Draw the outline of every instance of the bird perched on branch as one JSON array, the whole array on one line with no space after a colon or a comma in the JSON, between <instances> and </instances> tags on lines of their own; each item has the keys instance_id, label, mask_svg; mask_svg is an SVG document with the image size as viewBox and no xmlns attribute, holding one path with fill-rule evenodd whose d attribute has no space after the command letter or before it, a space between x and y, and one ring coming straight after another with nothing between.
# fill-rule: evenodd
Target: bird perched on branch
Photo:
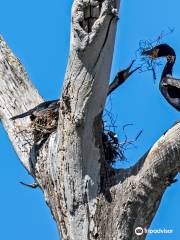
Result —
<instances>
[{"instance_id":1,"label":"bird perched on branch","mask_svg":"<svg viewBox=\"0 0 180 240\"><path fill-rule=\"evenodd\" d=\"M166 57L167 61L162 73L160 82L159 87L162 94L169 103L170 104L177 110L180 111L180 79L177 79L172 77L173 67L176 60L176 56L175 52L173 48L166 44L161 44L149 50L143 52L142 54L148 56L152 58L155 58Z\"/></svg>"},{"instance_id":2,"label":"bird perched on branch","mask_svg":"<svg viewBox=\"0 0 180 240\"><path fill-rule=\"evenodd\" d=\"M44 102L40 104L26 112L15 116L11 118L11 120L15 120L21 118L23 118L29 116L31 121L31 127L33 130L34 142L36 143L40 140L42 140L46 138L53 132L56 130L58 121L59 113L59 109L60 101L58 100L54 100L50 101Z\"/></svg>"},{"instance_id":3,"label":"bird perched on branch","mask_svg":"<svg viewBox=\"0 0 180 240\"><path fill-rule=\"evenodd\" d=\"M59 100L51 100L53 101L48 101L41 103L35 107L26 112L15 116L10 119L13 120L20 118L23 118L27 116L30 116L30 119L33 120L34 120L39 113L47 110L48 109L53 109L51 110L58 108L59 106Z\"/></svg>"}]
</instances>

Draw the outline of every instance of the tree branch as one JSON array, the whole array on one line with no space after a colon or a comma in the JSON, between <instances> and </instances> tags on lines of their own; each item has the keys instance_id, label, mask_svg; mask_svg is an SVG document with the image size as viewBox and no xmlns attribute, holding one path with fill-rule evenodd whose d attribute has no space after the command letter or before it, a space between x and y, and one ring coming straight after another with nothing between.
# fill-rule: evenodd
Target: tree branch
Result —
<instances>
[{"instance_id":1,"label":"tree branch","mask_svg":"<svg viewBox=\"0 0 180 240\"><path fill-rule=\"evenodd\" d=\"M94 233L94 218L95 208L97 200L96 197L100 190L100 161L102 153L101 145L102 133L102 121L101 116L106 98L108 89L108 83L112 60L115 36L117 19L112 10L117 6L118 0L114 6L114 1L104 0L100 6L99 1L88 1L86 6L85 1L75 0L72 9L72 18L71 41L70 54L63 88L58 127L57 134L52 140L53 148L51 148L49 153L50 159L47 168L50 169L48 176L54 184L45 189L48 203L51 207L54 201L58 204L62 214L60 216L57 209L53 209L53 213L57 221L61 227L62 239L90 239L89 235ZM51 194L50 190L54 186L58 189L58 193Z\"/></svg>"},{"instance_id":2,"label":"tree branch","mask_svg":"<svg viewBox=\"0 0 180 240\"><path fill-rule=\"evenodd\" d=\"M135 165L127 169L113 170L109 171L109 181L105 191L108 192L115 197L112 204L102 209L107 209L107 211L103 211L101 218L110 212L112 212L109 217L113 217L114 221L113 225L106 226L106 232L109 231L111 236L116 236L115 239L122 239L126 240L128 235L133 240L139 239L144 240L146 235L145 233L141 236L136 236L135 231L136 226L148 229L155 214L159 206L162 197L167 187L172 183L174 178L180 170L180 122L166 132L153 146ZM101 197L101 204L107 205ZM116 219L118 222L118 229L113 227L116 225ZM107 239L104 234L104 239Z\"/></svg>"},{"instance_id":3,"label":"tree branch","mask_svg":"<svg viewBox=\"0 0 180 240\"><path fill-rule=\"evenodd\" d=\"M25 71L20 62L14 55L8 47L5 42L1 37L0 40L0 118L7 133L21 161L28 171L30 171L29 160L29 153L32 146L32 136L31 129L29 123L27 119L23 120L23 121L19 119L15 122L9 119L13 116L26 111L43 101L42 97L39 94L35 88L31 83Z\"/></svg>"},{"instance_id":4,"label":"tree branch","mask_svg":"<svg viewBox=\"0 0 180 240\"><path fill-rule=\"evenodd\" d=\"M123 174L123 178L126 178L133 175L137 175L139 179L140 178L141 178L147 174L150 174L153 177L148 179L150 185L150 180L154 181L153 176L155 176L159 178L159 180L163 181L171 175L176 175L179 171L180 163L179 159L180 149L180 140L179 136L180 130L180 123L177 123L164 134L152 147L149 151L143 155L135 165L127 169L125 169L115 170L115 175L113 176L114 180L114 184L118 184L122 179L122 172ZM156 173L156 175L153 174Z\"/></svg>"},{"instance_id":5,"label":"tree branch","mask_svg":"<svg viewBox=\"0 0 180 240\"><path fill-rule=\"evenodd\" d=\"M112 170L105 160L102 143L102 113L108 90L108 81L111 67L117 19L115 13L120 1L106 0L91 0L74 0L72 11L71 45L67 70L60 104L58 125L57 132L53 132L50 137L34 145L31 126L26 118L13 121L9 119L18 114L25 112L39 104L43 100L30 82L24 70L19 62L10 51L2 39L0 41L0 79L1 83L0 94L0 114L2 122L23 164L34 177L37 183L44 192L45 199L60 230L62 239L98 240L111 239L115 240L140 239L145 239L145 234L141 238L134 235L134 230L137 226L148 227L158 207L163 194L166 188L180 169L180 122L171 129L130 169ZM115 85L111 87L111 92L128 78L123 77L123 81L115 81ZM30 161L34 163L34 168L32 173Z\"/></svg>"}]
</instances>

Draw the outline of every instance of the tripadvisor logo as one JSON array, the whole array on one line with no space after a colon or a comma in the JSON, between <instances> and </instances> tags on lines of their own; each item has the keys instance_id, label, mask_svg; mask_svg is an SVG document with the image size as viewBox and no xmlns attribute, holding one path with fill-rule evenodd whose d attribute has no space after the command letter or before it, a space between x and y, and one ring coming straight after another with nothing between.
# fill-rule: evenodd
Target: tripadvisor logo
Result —
<instances>
[{"instance_id":1,"label":"tripadvisor logo","mask_svg":"<svg viewBox=\"0 0 180 240\"><path fill-rule=\"evenodd\" d=\"M144 234L144 233L147 234L171 234L173 233L173 229L164 229L166 228L160 229L148 229L140 227L136 227L135 230L135 234L138 236L140 236Z\"/></svg>"},{"instance_id":2,"label":"tripadvisor logo","mask_svg":"<svg viewBox=\"0 0 180 240\"><path fill-rule=\"evenodd\" d=\"M135 233L138 237L139 236L143 235L144 231L142 227L136 227L135 229Z\"/></svg>"}]
</instances>

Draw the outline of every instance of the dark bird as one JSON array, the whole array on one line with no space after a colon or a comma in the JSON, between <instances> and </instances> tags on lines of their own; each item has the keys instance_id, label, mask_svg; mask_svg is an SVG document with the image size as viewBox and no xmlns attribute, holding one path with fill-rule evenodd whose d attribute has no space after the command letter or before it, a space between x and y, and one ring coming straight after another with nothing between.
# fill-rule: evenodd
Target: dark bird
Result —
<instances>
[{"instance_id":1,"label":"dark bird","mask_svg":"<svg viewBox=\"0 0 180 240\"><path fill-rule=\"evenodd\" d=\"M15 116L10 119L13 120L20 118L23 118L27 116L30 116L30 119L33 121L40 112L43 112L47 110L47 109L51 109L54 110L59 108L59 100L51 100L53 101L48 101L41 103L35 107L26 112Z\"/></svg>"},{"instance_id":2,"label":"dark bird","mask_svg":"<svg viewBox=\"0 0 180 240\"><path fill-rule=\"evenodd\" d=\"M43 141L41 140L47 139L49 135L57 129L58 118L59 116L59 111L60 101L58 100L54 100L50 101L44 102L40 104L26 112L15 116L11 118L11 120L15 120L21 118L23 118L29 116L31 121L31 127L33 131L34 142L36 143L40 140Z\"/></svg>"},{"instance_id":3,"label":"dark bird","mask_svg":"<svg viewBox=\"0 0 180 240\"><path fill-rule=\"evenodd\" d=\"M160 82L159 87L162 94L165 98L176 110L180 111L180 79L177 79L172 77L173 67L176 60L176 56L175 52L173 48L166 44L160 44L153 48L142 53L144 55L146 55L152 58L166 57L167 61L162 73Z\"/></svg>"},{"instance_id":4,"label":"dark bird","mask_svg":"<svg viewBox=\"0 0 180 240\"><path fill-rule=\"evenodd\" d=\"M111 84L109 86L108 94L106 95L109 95L117 88L127 80L131 74L132 74L141 67L138 67L131 71L130 70L135 61L136 60L133 60L129 67L117 73L116 77L115 78Z\"/></svg>"}]
</instances>

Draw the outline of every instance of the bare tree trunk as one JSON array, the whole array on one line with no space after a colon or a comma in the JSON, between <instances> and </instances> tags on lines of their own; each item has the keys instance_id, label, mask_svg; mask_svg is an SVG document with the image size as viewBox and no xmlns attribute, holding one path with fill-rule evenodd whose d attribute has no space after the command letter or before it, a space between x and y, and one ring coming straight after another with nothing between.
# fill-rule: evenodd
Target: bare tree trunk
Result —
<instances>
[{"instance_id":1,"label":"bare tree trunk","mask_svg":"<svg viewBox=\"0 0 180 240\"><path fill-rule=\"evenodd\" d=\"M88 240L92 239L107 240L124 240L145 239L145 233L137 238L134 232L136 227L148 228L157 210L164 191L180 168L180 124L177 124L164 135L158 141L134 166L128 169L115 170L105 161L102 143L102 114L108 89L108 82L111 66L116 28L117 18L116 14L119 7L119 1L107 0L101 1L75 0L72 9L71 42L69 60L60 103L58 127L57 131L51 135L45 143L36 146L33 141L33 129L26 118L14 121L10 120L12 116L26 111L43 101L41 97L29 81L24 69L17 58L16 59L1 38L0 43L0 118L21 161L29 172L35 179L44 193L46 201L57 224L63 240Z\"/></svg>"}]
</instances>

